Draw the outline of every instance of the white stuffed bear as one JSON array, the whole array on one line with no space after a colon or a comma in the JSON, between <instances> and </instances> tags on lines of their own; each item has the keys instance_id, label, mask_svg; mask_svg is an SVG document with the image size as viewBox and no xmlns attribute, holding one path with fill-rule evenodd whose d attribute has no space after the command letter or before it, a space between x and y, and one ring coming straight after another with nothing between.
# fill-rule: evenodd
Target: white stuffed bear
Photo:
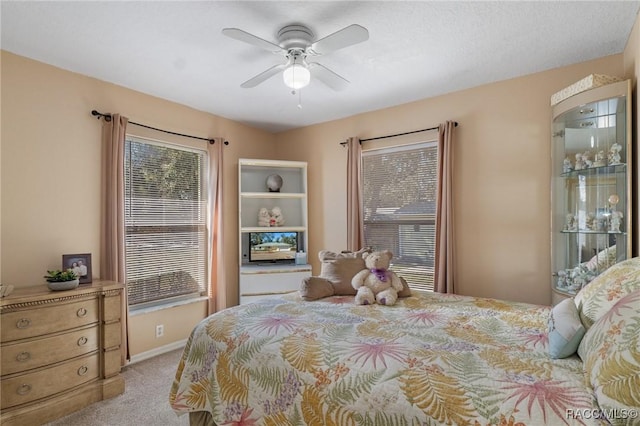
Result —
<instances>
[{"instance_id":1,"label":"white stuffed bear","mask_svg":"<svg viewBox=\"0 0 640 426\"><path fill-rule=\"evenodd\" d=\"M285 221L282 213L280 208L276 206L277 207L273 207L271 211L271 215L270 226L280 226L284 225Z\"/></svg>"},{"instance_id":2,"label":"white stuffed bear","mask_svg":"<svg viewBox=\"0 0 640 426\"><path fill-rule=\"evenodd\" d=\"M388 270L393 254L388 250L383 251L377 251L370 253L364 253L363 258L367 268L357 273L352 280L352 287L357 290L355 298L355 303L359 305L368 305L376 302L382 305L394 305L398 297L398 292L402 290L403 286L399 277L392 271Z\"/></svg>"},{"instance_id":3,"label":"white stuffed bear","mask_svg":"<svg viewBox=\"0 0 640 426\"><path fill-rule=\"evenodd\" d=\"M269 209L262 207L264 208L260 208L258 215L258 226L265 227L269 227L270 225L270 214L268 210Z\"/></svg>"}]
</instances>

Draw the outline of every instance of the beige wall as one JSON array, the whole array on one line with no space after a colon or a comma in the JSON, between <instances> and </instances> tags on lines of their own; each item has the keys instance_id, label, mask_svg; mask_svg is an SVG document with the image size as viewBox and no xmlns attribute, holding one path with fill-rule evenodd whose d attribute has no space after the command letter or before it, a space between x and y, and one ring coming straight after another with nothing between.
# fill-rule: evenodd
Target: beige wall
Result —
<instances>
[{"instance_id":1,"label":"beige wall","mask_svg":"<svg viewBox=\"0 0 640 426\"><path fill-rule=\"evenodd\" d=\"M640 15L638 15L633 29L623 53L624 61L624 74L626 78L631 79L632 85L633 109L634 111L632 123L632 143L634 147L636 155L635 160L636 167L634 168L636 185L634 209L635 217L634 221L635 225L634 256L640 255L640 177L638 171L640 168L640 145L638 142L638 123L640 123L640 110L637 87L637 83L640 76Z\"/></svg>"},{"instance_id":2,"label":"beige wall","mask_svg":"<svg viewBox=\"0 0 640 426\"><path fill-rule=\"evenodd\" d=\"M129 318L129 333L136 338L130 339L129 350L132 356L153 352L157 347L168 346L175 342L185 341L189 336L189 332L207 315L207 307L205 303L196 302L186 305L173 307L143 314L131 314ZM164 335L158 338L155 337L156 325L164 325Z\"/></svg>"},{"instance_id":3,"label":"beige wall","mask_svg":"<svg viewBox=\"0 0 640 426\"><path fill-rule=\"evenodd\" d=\"M550 95L592 73L623 75L622 55L615 55L588 62L500 82L323 124L285 132L278 135L277 153L282 158L309 161L309 196L310 254L317 253L320 249L340 250L346 248L346 150L338 144L350 136L366 138L431 127L447 120L457 120L454 174L457 290L462 294L500 298L543 304L550 303L550 118ZM311 254L315 273L319 272L318 260ZM433 134L424 134L425 138L435 138ZM365 142L364 149L372 146Z\"/></svg>"},{"instance_id":4,"label":"beige wall","mask_svg":"<svg viewBox=\"0 0 640 426\"><path fill-rule=\"evenodd\" d=\"M223 137L231 142L224 150L224 207L227 256L224 263L227 270L227 301L231 306L238 301L237 236L237 159L241 157L256 158L268 157L273 151L275 137L271 134L177 104L50 66L2 51L1 62L2 147L1 168L1 282L19 287L44 284L43 276L47 269L60 268L62 253L92 253L93 277L99 277L100 178L101 122L91 116L90 111L96 109L102 112L119 112L137 122L159 128L204 137ZM164 343L155 339L155 327L136 326L136 322L168 325L162 310L132 318L133 340L132 348L146 349ZM152 132L136 126L129 126L128 130L134 134L185 144L190 140ZM189 327L185 325L182 332L184 338L188 337ZM167 327L168 336L173 336L173 328ZM206 148L205 141L195 143Z\"/></svg>"}]
</instances>

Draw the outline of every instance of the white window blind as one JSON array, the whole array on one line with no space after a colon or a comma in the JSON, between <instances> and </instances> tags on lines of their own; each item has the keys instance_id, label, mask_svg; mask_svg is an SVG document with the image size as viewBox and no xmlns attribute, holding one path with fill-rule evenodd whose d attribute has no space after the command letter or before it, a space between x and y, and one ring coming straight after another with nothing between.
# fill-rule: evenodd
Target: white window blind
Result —
<instances>
[{"instance_id":1,"label":"white window blind","mask_svg":"<svg viewBox=\"0 0 640 426\"><path fill-rule=\"evenodd\" d=\"M437 182L437 143L429 142L398 147L364 151L362 164L364 225L365 245L377 250L390 249L394 254L391 269L399 275L405 278L411 287L417 290L433 291L435 252L435 217Z\"/></svg>"},{"instance_id":2,"label":"white window blind","mask_svg":"<svg viewBox=\"0 0 640 426\"><path fill-rule=\"evenodd\" d=\"M127 137L125 151L125 242L127 286L129 305L145 306L149 302L160 303L169 299L188 296L199 296L206 293L207 261L207 164L206 153L131 137Z\"/></svg>"}]
</instances>

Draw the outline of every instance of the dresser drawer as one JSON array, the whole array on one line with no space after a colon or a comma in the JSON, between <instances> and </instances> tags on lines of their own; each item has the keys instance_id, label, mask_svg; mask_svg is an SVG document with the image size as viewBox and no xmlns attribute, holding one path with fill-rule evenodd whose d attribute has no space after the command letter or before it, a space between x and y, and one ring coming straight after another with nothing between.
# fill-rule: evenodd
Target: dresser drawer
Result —
<instances>
[{"instance_id":1,"label":"dresser drawer","mask_svg":"<svg viewBox=\"0 0 640 426\"><path fill-rule=\"evenodd\" d=\"M1 349L1 369L0 374L4 375L11 374L59 362L98 350L99 334L98 325L95 326L58 335L12 344L4 344Z\"/></svg>"},{"instance_id":2,"label":"dresser drawer","mask_svg":"<svg viewBox=\"0 0 640 426\"><path fill-rule=\"evenodd\" d=\"M1 380L1 388L2 392L1 401L1 408L4 409L33 401L59 393L98 378L99 374L99 357L97 353L89 356L72 360L54 367Z\"/></svg>"},{"instance_id":3,"label":"dresser drawer","mask_svg":"<svg viewBox=\"0 0 640 426\"><path fill-rule=\"evenodd\" d=\"M11 312L3 313L1 319L1 330L0 341L5 342L47 334L53 332L72 329L97 322L99 317L98 298L79 301Z\"/></svg>"}]
</instances>

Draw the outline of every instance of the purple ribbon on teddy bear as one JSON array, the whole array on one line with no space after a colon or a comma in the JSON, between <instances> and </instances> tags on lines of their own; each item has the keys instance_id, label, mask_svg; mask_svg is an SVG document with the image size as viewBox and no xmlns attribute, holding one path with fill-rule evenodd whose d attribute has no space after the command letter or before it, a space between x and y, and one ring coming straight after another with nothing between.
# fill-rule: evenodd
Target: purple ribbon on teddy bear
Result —
<instances>
[{"instance_id":1,"label":"purple ribbon on teddy bear","mask_svg":"<svg viewBox=\"0 0 640 426\"><path fill-rule=\"evenodd\" d=\"M379 280L386 283L388 275L386 269L382 269L372 268L374 269L370 269L370 272L374 274L378 280Z\"/></svg>"}]
</instances>

